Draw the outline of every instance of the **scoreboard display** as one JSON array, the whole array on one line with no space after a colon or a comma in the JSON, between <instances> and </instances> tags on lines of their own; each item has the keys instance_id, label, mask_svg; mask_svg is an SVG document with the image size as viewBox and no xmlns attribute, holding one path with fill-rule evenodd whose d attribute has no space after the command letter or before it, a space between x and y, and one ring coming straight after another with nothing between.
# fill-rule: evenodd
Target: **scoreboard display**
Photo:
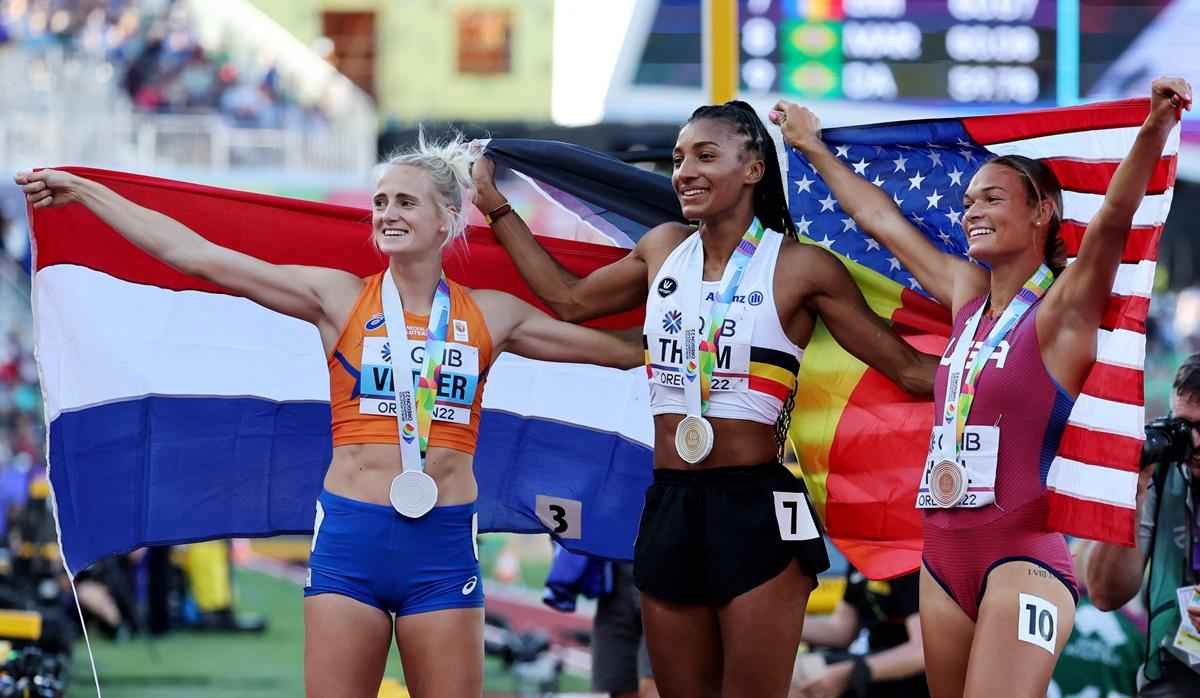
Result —
<instances>
[{"instance_id":1,"label":"scoreboard display","mask_svg":"<svg viewBox=\"0 0 1200 698\"><path fill-rule=\"evenodd\" d=\"M1015 104L1052 103L1056 98L1057 0L742 0L739 4L742 88L749 92L780 93L803 98L944 103Z\"/></svg>"}]
</instances>

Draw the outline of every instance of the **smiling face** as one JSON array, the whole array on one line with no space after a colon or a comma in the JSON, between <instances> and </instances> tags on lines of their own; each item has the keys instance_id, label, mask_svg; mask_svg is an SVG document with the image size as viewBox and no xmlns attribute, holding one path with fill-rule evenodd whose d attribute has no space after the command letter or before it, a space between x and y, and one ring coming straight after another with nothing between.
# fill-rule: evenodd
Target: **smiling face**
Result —
<instances>
[{"instance_id":1,"label":"smiling face","mask_svg":"<svg viewBox=\"0 0 1200 698\"><path fill-rule=\"evenodd\" d=\"M739 204L761 178L765 169L763 161L745 149L746 138L737 134L724 122L712 119L695 119L681 128L673 154L672 183L681 204L683 214L688 220L701 221L730 210Z\"/></svg>"},{"instance_id":2,"label":"smiling face","mask_svg":"<svg viewBox=\"0 0 1200 698\"><path fill-rule=\"evenodd\" d=\"M963 224L968 243L968 253L972 258L993 265L1004 260L1034 253L1043 257L1053 204L1047 199L1031 204L1029 190L1021 174L1006 165L992 163L982 166L972 179L964 195L964 209Z\"/></svg>"},{"instance_id":3,"label":"smiling face","mask_svg":"<svg viewBox=\"0 0 1200 698\"><path fill-rule=\"evenodd\" d=\"M447 236L445 217L425 170L409 165L393 165L384 169L376 185L372 201L373 240L380 251L386 255L426 253L440 249Z\"/></svg>"}]
</instances>

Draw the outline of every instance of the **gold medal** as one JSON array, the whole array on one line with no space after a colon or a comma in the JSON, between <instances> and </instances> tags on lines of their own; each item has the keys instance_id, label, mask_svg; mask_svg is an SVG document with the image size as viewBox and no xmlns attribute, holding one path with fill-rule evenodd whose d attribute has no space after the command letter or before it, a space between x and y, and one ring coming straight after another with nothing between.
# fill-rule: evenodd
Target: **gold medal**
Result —
<instances>
[{"instance_id":1,"label":"gold medal","mask_svg":"<svg viewBox=\"0 0 1200 698\"><path fill-rule=\"evenodd\" d=\"M681 420L677 427L675 438L675 444L678 453L683 460L691 464L697 463L704 459L711 451L714 439L712 427L708 421L701 416L688 415Z\"/></svg>"}]
</instances>

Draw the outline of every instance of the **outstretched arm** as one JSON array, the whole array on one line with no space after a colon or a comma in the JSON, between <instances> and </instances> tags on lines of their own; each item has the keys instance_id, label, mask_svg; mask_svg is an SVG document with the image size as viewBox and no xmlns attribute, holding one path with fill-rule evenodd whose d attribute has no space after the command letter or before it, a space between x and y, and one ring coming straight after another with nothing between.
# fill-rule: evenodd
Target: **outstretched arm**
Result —
<instances>
[{"instance_id":1,"label":"outstretched arm","mask_svg":"<svg viewBox=\"0 0 1200 698\"><path fill-rule=\"evenodd\" d=\"M634 308L644 303L648 288L647 268L640 244L624 258L581 278L564 267L539 244L524 221L514 211L496 218L491 224L492 230L513 261L525 282L556 316L570 322L581 322ZM482 156L471 165L475 187L472 201L483 214L491 213L506 202L496 187L494 181L494 162Z\"/></svg>"},{"instance_id":2,"label":"outstretched arm","mask_svg":"<svg viewBox=\"0 0 1200 698\"><path fill-rule=\"evenodd\" d=\"M488 290L472 290L472 297L483 313L495 346L494 356L506 351L529 358L547 361L581 363L587 363L623 369L632 368L644 364L644 350L637 329L618 333L596 330L555 319L527 303L507 293Z\"/></svg>"},{"instance_id":3,"label":"outstretched arm","mask_svg":"<svg viewBox=\"0 0 1200 698\"><path fill-rule=\"evenodd\" d=\"M1141 128L1129 153L1118 167L1109 185L1102 205L1087 227L1076 258L1047 293L1042 312L1051 314L1053 321L1046 324L1056 334L1066 333L1064 344L1073 345L1082 340L1091 341L1104 316L1136 211L1144 198L1149 181L1161 157L1167 138L1177 122L1180 110L1191 107L1191 86L1181 78L1158 78L1152 85L1150 113Z\"/></svg>"},{"instance_id":4,"label":"outstretched arm","mask_svg":"<svg viewBox=\"0 0 1200 698\"><path fill-rule=\"evenodd\" d=\"M891 197L881 189L856 174L824 145L820 136L820 120L809 110L787 101L779 101L774 108L771 119L779 125L786 142L805 156L818 171L844 210L858 225L860 229L885 245L939 303L955 310L986 286L987 276L984 270L957 256L941 251L906 219Z\"/></svg>"},{"instance_id":5,"label":"outstretched arm","mask_svg":"<svg viewBox=\"0 0 1200 698\"><path fill-rule=\"evenodd\" d=\"M101 184L63 171L41 170L33 173L19 172L14 178L34 208L50 208L75 203L84 205L105 223L136 246L173 268L191 276L207 280L273 310L318 325L324 341L329 334L333 340L344 318L337 317L338 309L344 314L349 312L354 296L361 287L361 280L345 272L317 267L275 265L212 243L172 218L129 201Z\"/></svg>"},{"instance_id":6,"label":"outstretched arm","mask_svg":"<svg viewBox=\"0 0 1200 698\"><path fill-rule=\"evenodd\" d=\"M848 352L882 373L903 389L916 395L931 395L939 357L920 352L900 338L891 327L872 311L849 273L837 258L822 248L811 245L798 245L787 251L789 255L805 255L803 260L796 258L796 268L805 268L809 280L804 303L822 319L836 341Z\"/></svg>"}]
</instances>

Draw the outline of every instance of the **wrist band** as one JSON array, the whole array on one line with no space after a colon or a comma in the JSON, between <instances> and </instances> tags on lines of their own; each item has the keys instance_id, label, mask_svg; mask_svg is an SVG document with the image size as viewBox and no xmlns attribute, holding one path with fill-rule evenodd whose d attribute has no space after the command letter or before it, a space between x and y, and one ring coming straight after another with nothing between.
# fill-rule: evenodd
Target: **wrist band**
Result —
<instances>
[{"instance_id":1,"label":"wrist band","mask_svg":"<svg viewBox=\"0 0 1200 698\"><path fill-rule=\"evenodd\" d=\"M864 657L860 655L853 658L852 663L850 686L850 692L859 698L865 698L868 694L869 688L872 678L870 669L866 662Z\"/></svg>"},{"instance_id":2,"label":"wrist band","mask_svg":"<svg viewBox=\"0 0 1200 698\"><path fill-rule=\"evenodd\" d=\"M513 211L511 204L507 200L504 203L488 212L484 214L485 221L491 226L496 220Z\"/></svg>"}]
</instances>

